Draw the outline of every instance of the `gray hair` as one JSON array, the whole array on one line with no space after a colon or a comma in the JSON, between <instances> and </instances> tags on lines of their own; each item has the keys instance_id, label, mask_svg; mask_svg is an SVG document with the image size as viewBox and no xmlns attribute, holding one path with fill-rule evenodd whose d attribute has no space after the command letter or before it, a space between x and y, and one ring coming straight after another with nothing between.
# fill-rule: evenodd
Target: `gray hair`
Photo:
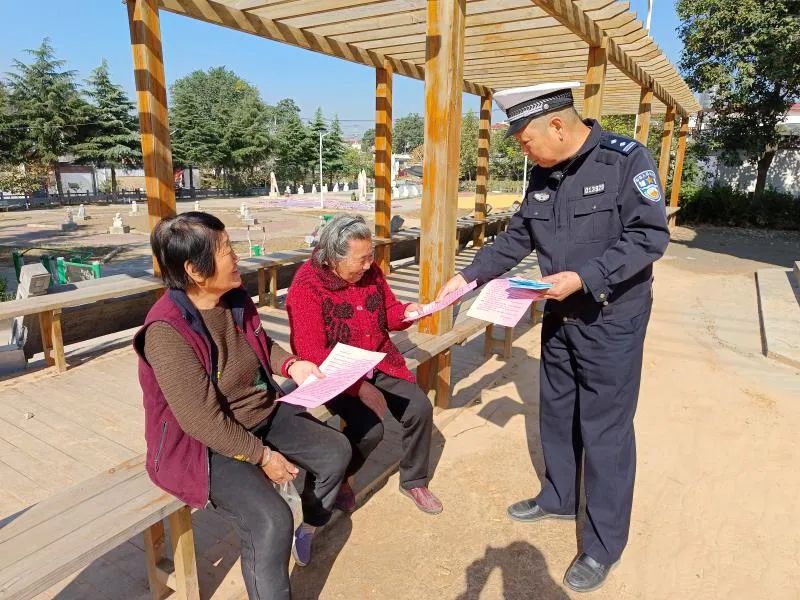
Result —
<instances>
[{"instance_id":1,"label":"gray hair","mask_svg":"<svg viewBox=\"0 0 800 600\"><path fill-rule=\"evenodd\" d=\"M318 264L332 267L347 256L349 249L349 241L354 240L371 240L371 231L363 217L340 213L328 222L322 229L314 258Z\"/></svg>"}]
</instances>

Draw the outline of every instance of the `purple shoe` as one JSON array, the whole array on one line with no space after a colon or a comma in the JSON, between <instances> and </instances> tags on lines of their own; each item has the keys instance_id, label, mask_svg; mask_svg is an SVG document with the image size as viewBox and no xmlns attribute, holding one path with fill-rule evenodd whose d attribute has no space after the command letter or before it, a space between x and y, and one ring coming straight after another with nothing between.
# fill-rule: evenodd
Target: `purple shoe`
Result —
<instances>
[{"instance_id":1,"label":"purple shoe","mask_svg":"<svg viewBox=\"0 0 800 600\"><path fill-rule=\"evenodd\" d=\"M346 513L352 513L356 510L357 506L355 493L347 481L343 481L334 504L334 508Z\"/></svg>"},{"instance_id":2,"label":"purple shoe","mask_svg":"<svg viewBox=\"0 0 800 600\"><path fill-rule=\"evenodd\" d=\"M311 559L312 544L315 532L310 532L304 529L302 524L295 532L294 536L294 540L291 551L296 564L302 567L307 566Z\"/></svg>"},{"instance_id":3,"label":"purple shoe","mask_svg":"<svg viewBox=\"0 0 800 600\"><path fill-rule=\"evenodd\" d=\"M438 514L442 512L443 508L441 501L425 486L420 486L407 490L401 487L400 492L411 499L415 504L419 510L429 514Z\"/></svg>"}]
</instances>

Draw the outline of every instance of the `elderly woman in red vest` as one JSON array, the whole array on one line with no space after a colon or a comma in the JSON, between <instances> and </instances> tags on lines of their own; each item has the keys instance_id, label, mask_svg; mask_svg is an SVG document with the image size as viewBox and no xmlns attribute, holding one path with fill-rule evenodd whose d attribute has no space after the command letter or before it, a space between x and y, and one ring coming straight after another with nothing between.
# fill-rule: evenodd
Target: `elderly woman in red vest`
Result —
<instances>
[{"instance_id":1,"label":"elderly woman in red vest","mask_svg":"<svg viewBox=\"0 0 800 600\"><path fill-rule=\"evenodd\" d=\"M276 373L300 383L311 374L321 376L317 366L283 350L264 332L255 306L243 287L236 256L222 222L214 216L196 211L164 219L152 231L151 242L167 291L152 308L134 341L139 357L139 377L144 397L147 470L154 483L192 506L199 508L211 504L235 522L241 539L242 569L249 598L290 599L288 568L290 549L301 566L309 562L313 530L328 521L351 453L349 441L337 431L317 421L295 406L275 401L282 393L273 377ZM302 497L304 522L294 533L292 512L272 484L292 481L298 473L297 464L307 471Z\"/></svg>"},{"instance_id":2,"label":"elderly woman in red vest","mask_svg":"<svg viewBox=\"0 0 800 600\"><path fill-rule=\"evenodd\" d=\"M338 342L387 354L373 372L369 373L340 396L327 403L329 410L343 418L345 425L343 432L351 442L353 453L347 472L348 478L356 472L384 436L383 419L388 412L401 423L403 455L400 464L400 490L425 512L434 514L442 511L441 501L427 488L432 425L432 406L427 397L417 385L401 354L389 338L389 332L409 328L411 321L404 320L408 314L419 309L417 304L402 304L395 298L374 258L371 233L363 218L340 213L324 227L317 247L309 260L297 272L288 293L287 306L290 321L292 349L298 356L320 365ZM355 510L355 496L348 482L343 482L336 507L349 512Z\"/></svg>"}]
</instances>

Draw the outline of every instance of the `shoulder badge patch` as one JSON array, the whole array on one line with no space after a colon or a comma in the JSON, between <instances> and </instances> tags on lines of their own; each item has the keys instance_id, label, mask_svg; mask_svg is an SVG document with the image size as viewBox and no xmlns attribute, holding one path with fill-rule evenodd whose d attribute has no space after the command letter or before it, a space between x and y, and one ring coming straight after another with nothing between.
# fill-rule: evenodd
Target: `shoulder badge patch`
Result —
<instances>
[{"instance_id":1,"label":"shoulder badge patch","mask_svg":"<svg viewBox=\"0 0 800 600\"><path fill-rule=\"evenodd\" d=\"M550 194L546 192L537 192L533 194L535 200L539 202L545 202L549 200L550 196Z\"/></svg>"},{"instance_id":2,"label":"shoulder badge patch","mask_svg":"<svg viewBox=\"0 0 800 600\"><path fill-rule=\"evenodd\" d=\"M658 185L656 175L653 170L645 170L634 176L633 181L640 194L645 198L653 202L659 202L661 199L661 192Z\"/></svg>"},{"instance_id":3,"label":"shoulder badge patch","mask_svg":"<svg viewBox=\"0 0 800 600\"><path fill-rule=\"evenodd\" d=\"M602 148L614 150L625 155L629 154L639 145L636 141L626 137L618 136L611 134L606 134L601 139L600 145Z\"/></svg>"}]
</instances>

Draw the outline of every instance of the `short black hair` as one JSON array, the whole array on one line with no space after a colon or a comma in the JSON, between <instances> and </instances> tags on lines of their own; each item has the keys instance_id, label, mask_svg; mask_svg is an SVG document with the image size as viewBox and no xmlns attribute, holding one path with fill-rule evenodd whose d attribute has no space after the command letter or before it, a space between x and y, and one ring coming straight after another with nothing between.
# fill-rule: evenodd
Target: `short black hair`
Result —
<instances>
[{"instance_id":1,"label":"short black hair","mask_svg":"<svg viewBox=\"0 0 800 600\"><path fill-rule=\"evenodd\" d=\"M150 237L151 247L160 269L162 278L167 288L185 290L193 283L185 269L185 264L188 260L203 277L211 277L215 271L215 253L219 247L225 227L221 220L211 214L193 211L180 214L176 216L163 218L154 228Z\"/></svg>"}]
</instances>

